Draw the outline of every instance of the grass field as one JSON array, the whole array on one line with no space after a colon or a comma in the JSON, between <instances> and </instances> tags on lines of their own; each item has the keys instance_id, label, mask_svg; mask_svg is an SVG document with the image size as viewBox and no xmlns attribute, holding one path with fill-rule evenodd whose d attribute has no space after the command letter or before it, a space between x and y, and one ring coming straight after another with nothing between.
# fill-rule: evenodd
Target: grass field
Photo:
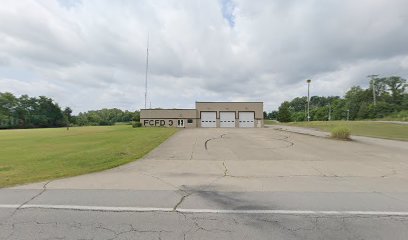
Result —
<instances>
[{"instance_id":1,"label":"grass field","mask_svg":"<svg viewBox=\"0 0 408 240\"><path fill-rule=\"evenodd\" d=\"M408 141L408 125L389 123L369 121L313 121L311 122L302 122L282 123L278 123L284 125L304 127L313 128L329 132L334 128L338 126L347 126L351 131L351 135L355 135L373 137L389 139L401 140ZM275 124L277 123L265 123L266 124Z\"/></svg>"},{"instance_id":2,"label":"grass field","mask_svg":"<svg viewBox=\"0 0 408 240\"><path fill-rule=\"evenodd\" d=\"M264 124L268 125L279 124L277 123L281 124L280 123L274 120L269 120L265 119L264 122Z\"/></svg>"},{"instance_id":3,"label":"grass field","mask_svg":"<svg viewBox=\"0 0 408 240\"><path fill-rule=\"evenodd\" d=\"M80 127L70 128L68 132L65 128L43 129L13 130L6 130L0 131L0 187L9 186L64 177L77 175L112 168L132 161L140 158L160 144L177 131L175 128L133 128L128 125L121 125L117 126L95 127Z\"/></svg>"}]
</instances>

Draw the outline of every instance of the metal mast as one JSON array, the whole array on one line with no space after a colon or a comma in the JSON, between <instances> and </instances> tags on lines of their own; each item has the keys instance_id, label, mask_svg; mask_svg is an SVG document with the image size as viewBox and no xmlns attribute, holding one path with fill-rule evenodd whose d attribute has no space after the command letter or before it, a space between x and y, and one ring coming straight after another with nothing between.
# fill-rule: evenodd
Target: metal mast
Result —
<instances>
[{"instance_id":1,"label":"metal mast","mask_svg":"<svg viewBox=\"0 0 408 240\"><path fill-rule=\"evenodd\" d=\"M307 104L307 121L310 121L310 86L311 80L309 79L307 80L306 81L308 85L308 89Z\"/></svg>"},{"instance_id":2,"label":"metal mast","mask_svg":"<svg viewBox=\"0 0 408 240\"><path fill-rule=\"evenodd\" d=\"M148 33L147 42L147 46L146 57L146 61L145 78L145 102L144 107L146 110L147 106L147 91L148 87L147 83L148 77L148 65L149 49L149 35Z\"/></svg>"},{"instance_id":3,"label":"metal mast","mask_svg":"<svg viewBox=\"0 0 408 240\"><path fill-rule=\"evenodd\" d=\"M371 78L373 94L373 104L376 105L376 96L375 85L375 81L376 77L380 76L375 74L374 74L372 75L368 75L367 77Z\"/></svg>"},{"instance_id":4,"label":"metal mast","mask_svg":"<svg viewBox=\"0 0 408 240\"><path fill-rule=\"evenodd\" d=\"M329 102L329 107L328 120L329 122L331 119L331 105Z\"/></svg>"}]
</instances>

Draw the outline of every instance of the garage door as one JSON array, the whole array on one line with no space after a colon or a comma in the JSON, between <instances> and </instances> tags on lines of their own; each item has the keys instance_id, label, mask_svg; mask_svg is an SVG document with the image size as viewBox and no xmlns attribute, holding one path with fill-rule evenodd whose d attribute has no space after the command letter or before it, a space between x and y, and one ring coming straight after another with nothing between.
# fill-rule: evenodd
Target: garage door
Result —
<instances>
[{"instance_id":1,"label":"garage door","mask_svg":"<svg viewBox=\"0 0 408 240\"><path fill-rule=\"evenodd\" d=\"M220 112L220 127L235 127L235 112Z\"/></svg>"},{"instance_id":2,"label":"garage door","mask_svg":"<svg viewBox=\"0 0 408 240\"><path fill-rule=\"evenodd\" d=\"M253 128L254 126L254 112L239 112L239 127L246 128Z\"/></svg>"},{"instance_id":3,"label":"garage door","mask_svg":"<svg viewBox=\"0 0 408 240\"><path fill-rule=\"evenodd\" d=\"M216 127L216 112L201 112L201 127Z\"/></svg>"}]
</instances>

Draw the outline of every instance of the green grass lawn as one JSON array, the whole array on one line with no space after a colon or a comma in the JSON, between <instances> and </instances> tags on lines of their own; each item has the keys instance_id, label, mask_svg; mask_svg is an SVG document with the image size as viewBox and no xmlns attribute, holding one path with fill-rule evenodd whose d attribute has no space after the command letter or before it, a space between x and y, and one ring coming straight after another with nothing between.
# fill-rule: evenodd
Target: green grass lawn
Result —
<instances>
[{"instance_id":1,"label":"green grass lawn","mask_svg":"<svg viewBox=\"0 0 408 240\"><path fill-rule=\"evenodd\" d=\"M329 132L335 127L340 126L347 126L351 130L351 134L354 135L374 137L380 138L400 140L408 141L408 125L396 124L392 123L388 123L369 121L314 121L310 122L299 122L285 123L284 125L304 127L313 128Z\"/></svg>"},{"instance_id":2,"label":"green grass lawn","mask_svg":"<svg viewBox=\"0 0 408 240\"><path fill-rule=\"evenodd\" d=\"M80 127L70 128L68 131L64 128L42 129L12 130L6 130L0 131L0 187L9 186L64 177L99 171L115 167L132 161L142 157L147 153L156 147L177 131L175 128L133 128L128 125L118 125L120 126Z\"/></svg>"},{"instance_id":3,"label":"green grass lawn","mask_svg":"<svg viewBox=\"0 0 408 240\"><path fill-rule=\"evenodd\" d=\"M269 120L265 119L264 122L264 124L269 125L277 124L280 123L274 120Z\"/></svg>"}]
</instances>

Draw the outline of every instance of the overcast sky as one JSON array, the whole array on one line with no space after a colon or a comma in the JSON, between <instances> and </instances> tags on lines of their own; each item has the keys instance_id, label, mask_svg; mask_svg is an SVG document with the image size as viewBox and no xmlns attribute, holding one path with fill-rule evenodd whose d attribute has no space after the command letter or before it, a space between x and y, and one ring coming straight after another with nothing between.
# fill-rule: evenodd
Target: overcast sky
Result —
<instances>
[{"instance_id":1,"label":"overcast sky","mask_svg":"<svg viewBox=\"0 0 408 240\"><path fill-rule=\"evenodd\" d=\"M69 106L76 112L105 108L118 108L132 110L143 108L147 35L150 34L148 86L148 106L167 108L192 108L196 101L264 101L266 111L276 109L282 101L307 94L306 79L312 79L311 91L313 95L341 95L353 85L367 86L369 74L396 75L408 78L408 0L256 0L205 0L201 1L187 0L162 1L126 0L115 1L107 0L2 0L0 6L0 92L8 91L17 95L26 94L33 96L45 95L54 99L63 107Z\"/></svg>"}]
</instances>

